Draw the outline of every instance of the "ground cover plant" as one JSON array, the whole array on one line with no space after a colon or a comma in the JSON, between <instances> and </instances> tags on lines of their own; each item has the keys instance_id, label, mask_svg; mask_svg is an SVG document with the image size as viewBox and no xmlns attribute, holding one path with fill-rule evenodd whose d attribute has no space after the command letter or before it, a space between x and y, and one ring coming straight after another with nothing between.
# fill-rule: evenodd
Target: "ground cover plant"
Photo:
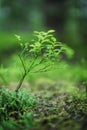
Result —
<instances>
[{"instance_id":1,"label":"ground cover plant","mask_svg":"<svg viewBox=\"0 0 87 130\"><path fill-rule=\"evenodd\" d=\"M29 42L23 42L21 37L19 35L15 35L18 41L21 46L21 52L19 52L18 56L14 56L11 60L10 66L9 69L5 68L2 66L0 69L1 80L2 85L3 85L7 87L9 89L3 89L3 86L0 90L0 129L3 130L7 129L8 130L19 130L23 129L30 130L45 130L43 129L49 130L47 129L56 130L70 130L68 129L75 130L82 130L82 129L86 130L87 126L86 124L87 122L86 120L87 116L87 98L86 93L87 95L86 86L86 82L87 74L86 76L87 71L86 67L82 64L78 66L69 64L68 65L66 61L61 61L63 55L65 57L64 53L70 57L71 57L73 53L72 49L68 48L64 43L58 42L57 41L53 34L55 30L50 30L46 32L41 31L41 32L34 31L34 39L28 43ZM9 83L12 79L13 81L13 85ZM17 66L14 66L15 61L17 61ZM9 73L11 74L10 79L8 79L9 75ZM84 80L85 82L84 87L83 84ZM17 85L17 83L19 79L19 83ZM27 86L26 88L26 84L27 82Z\"/></svg>"}]
</instances>

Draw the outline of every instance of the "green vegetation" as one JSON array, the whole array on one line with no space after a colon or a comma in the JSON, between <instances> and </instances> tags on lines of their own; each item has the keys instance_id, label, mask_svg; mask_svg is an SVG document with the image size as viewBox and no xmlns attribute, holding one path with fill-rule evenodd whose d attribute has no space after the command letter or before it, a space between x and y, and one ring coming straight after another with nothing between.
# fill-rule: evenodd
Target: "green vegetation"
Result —
<instances>
[{"instance_id":1,"label":"green vegetation","mask_svg":"<svg viewBox=\"0 0 87 130\"><path fill-rule=\"evenodd\" d=\"M86 32L87 24L87 0L66 0L68 1L60 0L24 0L1 0L0 3L0 130L63 130L87 130L87 59L87 43L86 45L87 37L87 30Z\"/></svg>"},{"instance_id":2,"label":"green vegetation","mask_svg":"<svg viewBox=\"0 0 87 130\"><path fill-rule=\"evenodd\" d=\"M1 115L0 122L0 128L4 129L2 130L9 129L22 129L26 127L30 128L33 125L32 120L33 116L33 112L32 110L34 107L36 103L35 97L28 91L24 90L21 90L17 95L15 92L11 92L7 89L1 89L0 92L0 117ZM21 128L21 126L23 123L23 128ZM29 121L29 122L27 121L28 119Z\"/></svg>"},{"instance_id":3,"label":"green vegetation","mask_svg":"<svg viewBox=\"0 0 87 130\"><path fill-rule=\"evenodd\" d=\"M5 89L1 89L0 96L0 109L1 107L0 111L1 110L0 112L1 116L0 120L2 121L4 120L8 120L9 118L10 117L14 115L14 117L18 119L20 117L21 113L27 112L26 111L26 109L31 108L32 108L35 103L35 99L34 99L33 95L29 94L29 92L22 90L17 94L14 92L9 92L8 88L7 90Z\"/></svg>"},{"instance_id":4,"label":"green vegetation","mask_svg":"<svg viewBox=\"0 0 87 130\"><path fill-rule=\"evenodd\" d=\"M86 61L82 61L81 63L73 65L67 61L72 58L74 51L63 43L57 41L53 34L55 30L50 30L46 32L40 31L42 32L34 31L34 38L35 39L31 38L32 40L28 42L24 41L19 35L15 35L18 41L21 46L21 52L18 47L18 54L19 55L15 54L11 57L2 65L1 64L0 73L0 117L1 115L0 122L0 129L3 130L7 129L8 130L24 130L22 129L31 130L44 129L48 130L49 128L53 130L54 129L58 129L63 130L67 129L76 130L84 129L86 124L87 110L87 72ZM63 59L68 59L66 61Z\"/></svg>"},{"instance_id":5,"label":"green vegetation","mask_svg":"<svg viewBox=\"0 0 87 130\"><path fill-rule=\"evenodd\" d=\"M50 30L46 32L39 32L35 31L34 34L35 32L34 36L35 34L36 39L32 39L32 40L29 44L28 42L24 44L22 43L21 38L20 36L16 35L15 35L20 43L21 47L22 47L22 51L20 55L19 56L22 66L24 70L24 73L22 74L22 78L21 78L17 87L15 91L16 91L17 93L20 88L26 76L31 72L36 73L41 72L45 72L51 69L52 69L52 67L55 62L59 62L60 57L60 53L64 51L65 51L67 55L71 56L73 51L71 51L68 47L63 45L62 43L58 42L57 41L55 37L54 37L52 33L56 31L53 30ZM26 59L27 57L31 57L30 61L29 62L31 63L27 68L26 63Z\"/></svg>"}]
</instances>

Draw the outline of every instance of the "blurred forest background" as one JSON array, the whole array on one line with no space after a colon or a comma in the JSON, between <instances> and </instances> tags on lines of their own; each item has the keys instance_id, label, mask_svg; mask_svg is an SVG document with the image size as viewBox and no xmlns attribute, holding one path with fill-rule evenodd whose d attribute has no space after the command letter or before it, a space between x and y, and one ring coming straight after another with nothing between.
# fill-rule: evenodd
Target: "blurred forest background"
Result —
<instances>
[{"instance_id":1,"label":"blurred forest background","mask_svg":"<svg viewBox=\"0 0 87 130\"><path fill-rule=\"evenodd\" d=\"M58 41L61 41L68 44L69 46L75 50L75 59L77 60L86 59L87 57L87 42L86 44L87 38L87 0L9 0L0 0L0 61L4 59L4 57L6 57L14 53L17 49L18 45L16 40L14 36L15 33L23 36L23 38L29 40L32 32L35 30L39 31L51 29L55 29L56 30L56 34Z\"/></svg>"}]
</instances>

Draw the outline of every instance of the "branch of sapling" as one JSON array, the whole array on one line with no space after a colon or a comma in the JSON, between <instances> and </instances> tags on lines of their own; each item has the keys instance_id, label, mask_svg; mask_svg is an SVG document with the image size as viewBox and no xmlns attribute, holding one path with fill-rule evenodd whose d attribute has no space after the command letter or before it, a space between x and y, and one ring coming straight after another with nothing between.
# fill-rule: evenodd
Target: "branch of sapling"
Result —
<instances>
[{"instance_id":1,"label":"branch of sapling","mask_svg":"<svg viewBox=\"0 0 87 130\"><path fill-rule=\"evenodd\" d=\"M36 71L31 72L33 73L44 72L45 72L50 70L51 68L50 67L52 66L48 65L45 65L45 66L41 68Z\"/></svg>"},{"instance_id":2,"label":"branch of sapling","mask_svg":"<svg viewBox=\"0 0 87 130\"><path fill-rule=\"evenodd\" d=\"M19 55L20 60L22 64L22 66L24 70L24 72L15 90L15 92L18 92L22 85L25 78L29 73L31 70L32 72L33 66L34 64L37 58L37 57L33 60L28 69L27 67L26 67L23 60L21 56Z\"/></svg>"},{"instance_id":3,"label":"branch of sapling","mask_svg":"<svg viewBox=\"0 0 87 130\"><path fill-rule=\"evenodd\" d=\"M24 70L24 72L19 82L15 91L16 92L18 92L21 87L21 85L22 85L25 78L29 73L30 71L31 73L33 69L39 65L42 64L43 60L44 61L42 58L38 64L35 64L35 63L38 58L38 56L36 56L30 65L29 68L26 68L26 67L22 58L20 55L18 55L20 60L22 64L22 66ZM41 72L45 72L50 69L47 67L50 67L50 65L48 64L46 65L42 68L37 70L38 71L32 72L34 73Z\"/></svg>"},{"instance_id":4,"label":"branch of sapling","mask_svg":"<svg viewBox=\"0 0 87 130\"><path fill-rule=\"evenodd\" d=\"M24 71L25 74L26 72L26 67L22 58L19 54L18 56L22 64Z\"/></svg>"},{"instance_id":5,"label":"branch of sapling","mask_svg":"<svg viewBox=\"0 0 87 130\"><path fill-rule=\"evenodd\" d=\"M33 68L34 70L34 66L36 59L37 61L38 56L36 56L29 67L27 71L27 75Z\"/></svg>"},{"instance_id":6,"label":"branch of sapling","mask_svg":"<svg viewBox=\"0 0 87 130\"><path fill-rule=\"evenodd\" d=\"M15 92L18 92L21 87L21 85L22 85L24 80L27 75L28 74L24 73L21 78L15 90Z\"/></svg>"},{"instance_id":7,"label":"branch of sapling","mask_svg":"<svg viewBox=\"0 0 87 130\"><path fill-rule=\"evenodd\" d=\"M47 68L43 68L33 72L31 73L38 73L51 71L51 67Z\"/></svg>"},{"instance_id":8,"label":"branch of sapling","mask_svg":"<svg viewBox=\"0 0 87 130\"><path fill-rule=\"evenodd\" d=\"M18 56L21 62L22 66L24 70L24 72L17 86L15 90L15 93L16 91L17 93L20 88L27 74L26 71L26 67L22 58L19 54Z\"/></svg>"},{"instance_id":9,"label":"branch of sapling","mask_svg":"<svg viewBox=\"0 0 87 130\"><path fill-rule=\"evenodd\" d=\"M38 56L37 63L33 65L32 69L34 69L39 66L44 64L46 62L48 62L43 58L41 59L40 57L40 60ZM36 71L31 72L34 73L35 73L39 71L40 69ZM43 65L45 66L47 65Z\"/></svg>"}]
</instances>

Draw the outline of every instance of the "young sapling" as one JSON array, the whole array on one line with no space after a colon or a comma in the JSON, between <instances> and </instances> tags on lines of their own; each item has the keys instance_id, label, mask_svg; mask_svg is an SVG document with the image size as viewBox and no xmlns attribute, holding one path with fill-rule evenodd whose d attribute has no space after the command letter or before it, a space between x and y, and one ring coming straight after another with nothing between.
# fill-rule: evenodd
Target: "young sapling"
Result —
<instances>
[{"instance_id":1,"label":"young sapling","mask_svg":"<svg viewBox=\"0 0 87 130\"><path fill-rule=\"evenodd\" d=\"M18 55L22 65L22 67L24 71L20 80L16 89L15 90L17 93L21 87L22 84L25 78L30 72L34 73L41 72L45 72L51 70L51 69L54 65L55 62L59 62L60 58L60 54L66 50L67 50L66 52L70 51L69 50L65 45L60 42L58 42L53 34L56 31L52 30L50 30L46 32L40 31L42 32L34 31L34 39L30 40L32 41L28 43L22 43L22 40L20 36L16 35L15 35L20 44L20 45L22 49L21 53ZM28 62L25 62L27 61L28 59ZM28 63L28 66L27 64Z\"/></svg>"}]
</instances>

